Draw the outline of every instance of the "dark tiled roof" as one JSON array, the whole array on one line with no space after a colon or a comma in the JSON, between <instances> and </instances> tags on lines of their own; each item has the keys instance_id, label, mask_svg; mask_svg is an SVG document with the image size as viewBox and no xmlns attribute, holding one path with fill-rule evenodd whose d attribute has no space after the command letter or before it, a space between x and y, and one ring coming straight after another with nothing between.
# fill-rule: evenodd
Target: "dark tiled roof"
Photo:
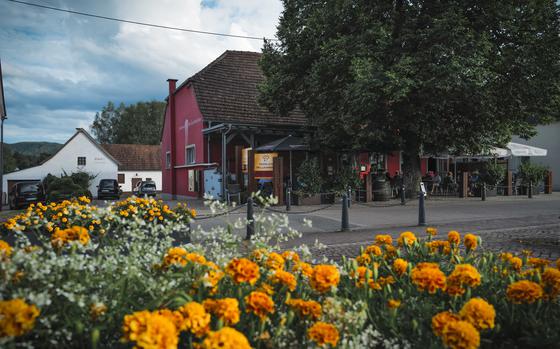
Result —
<instances>
[{"instance_id":1,"label":"dark tiled roof","mask_svg":"<svg viewBox=\"0 0 560 349\"><path fill-rule=\"evenodd\" d=\"M205 120L218 122L265 125L290 126L300 126L305 125L306 121L304 114L300 110L295 110L286 116L279 116L272 113L266 108L259 105L257 100L259 92L257 86L265 80L258 63L262 54L256 52L238 51L227 51L218 58L192 77L187 80L183 85L190 83L194 85L195 93L199 108Z\"/></svg>"},{"instance_id":2,"label":"dark tiled roof","mask_svg":"<svg viewBox=\"0 0 560 349\"><path fill-rule=\"evenodd\" d=\"M160 145L120 144L102 144L101 146L117 160L120 162L119 169L121 171L148 171L161 170L161 152Z\"/></svg>"}]
</instances>

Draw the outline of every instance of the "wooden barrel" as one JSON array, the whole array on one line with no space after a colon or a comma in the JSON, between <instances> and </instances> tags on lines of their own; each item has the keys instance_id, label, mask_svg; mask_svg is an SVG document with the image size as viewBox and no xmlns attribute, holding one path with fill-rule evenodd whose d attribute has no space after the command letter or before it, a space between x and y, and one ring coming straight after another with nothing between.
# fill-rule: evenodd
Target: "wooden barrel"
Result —
<instances>
[{"instance_id":1,"label":"wooden barrel","mask_svg":"<svg viewBox=\"0 0 560 349\"><path fill-rule=\"evenodd\" d=\"M376 201L386 201L390 200L392 196L392 192L390 183L383 178L379 178L374 181L373 186L373 200Z\"/></svg>"}]
</instances>

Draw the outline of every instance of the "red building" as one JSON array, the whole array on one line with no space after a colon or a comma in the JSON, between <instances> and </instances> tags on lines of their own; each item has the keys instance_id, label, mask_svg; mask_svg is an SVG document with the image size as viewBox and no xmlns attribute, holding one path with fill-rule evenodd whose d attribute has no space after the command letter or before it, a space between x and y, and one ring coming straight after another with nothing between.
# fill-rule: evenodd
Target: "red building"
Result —
<instances>
[{"instance_id":1,"label":"red building","mask_svg":"<svg viewBox=\"0 0 560 349\"><path fill-rule=\"evenodd\" d=\"M265 79L258 65L261 53L236 51L226 51L214 61L197 73L176 87L176 80L169 79L169 92L162 135L162 192L165 197L202 197L204 192L204 171L216 169L218 178L222 176L221 168L226 168L227 180L221 183L242 183L242 148L254 148L288 135L303 135L306 121L304 115L297 111L282 117L273 114L257 103L258 85Z\"/></svg>"}]
</instances>

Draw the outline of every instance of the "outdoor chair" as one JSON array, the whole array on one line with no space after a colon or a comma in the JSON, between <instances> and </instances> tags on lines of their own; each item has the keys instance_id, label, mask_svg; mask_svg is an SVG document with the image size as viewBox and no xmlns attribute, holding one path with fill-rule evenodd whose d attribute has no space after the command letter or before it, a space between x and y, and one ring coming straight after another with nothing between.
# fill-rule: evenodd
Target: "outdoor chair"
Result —
<instances>
[{"instance_id":1,"label":"outdoor chair","mask_svg":"<svg viewBox=\"0 0 560 349\"><path fill-rule=\"evenodd\" d=\"M232 201L231 202L232 197L235 198L236 196L237 200L236 201L239 205L241 202L241 192L240 185L238 184L230 184L227 186L226 193L227 201L228 205L230 205Z\"/></svg>"}]
</instances>

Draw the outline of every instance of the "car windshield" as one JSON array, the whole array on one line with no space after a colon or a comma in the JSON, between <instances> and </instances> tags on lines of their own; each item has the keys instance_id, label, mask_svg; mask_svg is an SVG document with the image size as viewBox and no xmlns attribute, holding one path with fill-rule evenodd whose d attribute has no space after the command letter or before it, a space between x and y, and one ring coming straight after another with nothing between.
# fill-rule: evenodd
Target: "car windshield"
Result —
<instances>
[{"instance_id":1,"label":"car windshield","mask_svg":"<svg viewBox=\"0 0 560 349\"><path fill-rule=\"evenodd\" d=\"M100 183L100 187L105 188L114 188L115 186L115 185L114 181L110 180L106 181L101 181Z\"/></svg>"},{"instance_id":2,"label":"car windshield","mask_svg":"<svg viewBox=\"0 0 560 349\"><path fill-rule=\"evenodd\" d=\"M19 186L19 193L23 194L24 193L31 193L38 192L39 190L39 185L36 183L30 183L28 184L23 184Z\"/></svg>"},{"instance_id":3,"label":"car windshield","mask_svg":"<svg viewBox=\"0 0 560 349\"><path fill-rule=\"evenodd\" d=\"M145 183L143 186L144 189L156 189L156 187L154 183Z\"/></svg>"}]
</instances>

